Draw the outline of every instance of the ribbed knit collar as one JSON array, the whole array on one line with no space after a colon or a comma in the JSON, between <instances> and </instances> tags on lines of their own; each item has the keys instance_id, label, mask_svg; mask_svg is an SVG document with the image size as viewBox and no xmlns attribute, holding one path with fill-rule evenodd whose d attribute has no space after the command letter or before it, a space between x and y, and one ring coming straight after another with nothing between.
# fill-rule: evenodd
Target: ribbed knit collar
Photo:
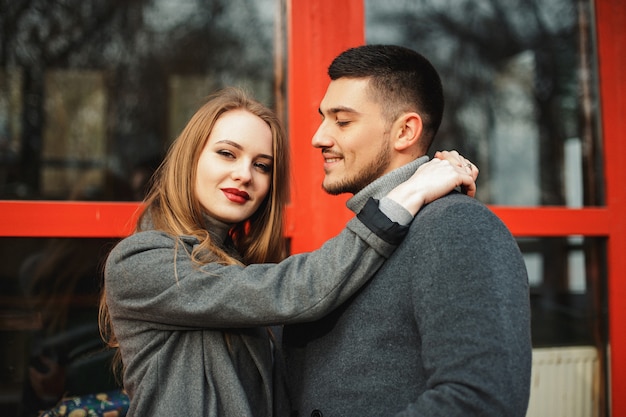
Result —
<instances>
[{"instance_id":1,"label":"ribbed knit collar","mask_svg":"<svg viewBox=\"0 0 626 417\"><path fill-rule=\"evenodd\" d=\"M209 216L205 213L203 216L205 223L206 230L208 231L213 243L223 248L229 245L230 241L229 236L229 231L232 225L225 223L214 218Z\"/></svg>"},{"instance_id":2,"label":"ribbed knit collar","mask_svg":"<svg viewBox=\"0 0 626 417\"><path fill-rule=\"evenodd\" d=\"M232 240L229 234L230 229L232 228L232 224L225 223L209 216L205 213L204 215L205 227L209 234L213 244L219 247L232 257L242 262L242 256L236 249Z\"/></svg>"},{"instance_id":3,"label":"ribbed knit collar","mask_svg":"<svg viewBox=\"0 0 626 417\"><path fill-rule=\"evenodd\" d=\"M363 207L369 198L371 197L379 200L390 192L394 188L407 180L414 174L418 167L429 160L429 156L422 156L414 161L398 168L377 179L368 185L348 200L346 204L349 209L357 214Z\"/></svg>"}]
</instances>

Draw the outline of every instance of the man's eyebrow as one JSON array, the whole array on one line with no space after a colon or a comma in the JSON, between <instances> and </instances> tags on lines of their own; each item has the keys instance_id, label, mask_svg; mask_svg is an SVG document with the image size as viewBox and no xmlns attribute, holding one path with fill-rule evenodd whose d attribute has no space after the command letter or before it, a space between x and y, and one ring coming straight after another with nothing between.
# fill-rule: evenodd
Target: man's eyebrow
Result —
<instances>
[{"instance_id":1,"label":"man's eyebrow","mask_svg":"<svg viewBox=\"0 0 626 417\"><path fill-rule=\"evenodd\" d=\"M343 112L356 114L360 112L350 107L344 106L339 106L335 107L329 108L327 112L330 114L335 114ZM317 108L320 115L324 114L321 108Z\"/></svg>"}]
</instances>

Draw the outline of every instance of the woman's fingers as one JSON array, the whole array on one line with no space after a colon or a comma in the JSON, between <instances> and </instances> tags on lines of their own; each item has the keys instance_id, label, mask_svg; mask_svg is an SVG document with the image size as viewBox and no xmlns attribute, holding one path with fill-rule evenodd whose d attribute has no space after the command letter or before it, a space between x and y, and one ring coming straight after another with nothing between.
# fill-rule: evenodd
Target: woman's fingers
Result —
<instances>
[{"instance_id":1,"label":"woman's fingers","mask_svg":"<svg viewBox=\"0 0 626 417\"><path fill-rule=\"evenodd\" d=\"M448 161L454 166L462 170L471 176L472 181L467 183L464 182L461 186L463 192L469 196L474 197L476 192L476 186L475 182L479 173L478 167L469 160L461 155L455 150L449 151L437 151L434 156L435 158Z\"/></svg>"}]
</instances>

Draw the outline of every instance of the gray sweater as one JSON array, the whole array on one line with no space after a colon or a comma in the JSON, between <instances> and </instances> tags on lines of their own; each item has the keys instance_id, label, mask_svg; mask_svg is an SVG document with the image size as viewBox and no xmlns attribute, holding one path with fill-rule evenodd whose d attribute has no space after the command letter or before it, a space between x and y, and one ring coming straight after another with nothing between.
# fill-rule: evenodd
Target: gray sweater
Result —
<instances>
[{"instance_id":1,"label":"gray sweater","mask_svg":"<svg viewBox=\"0 0 626 417\"><path fill-rule=\"evenodd\" d=\"M515 241L501 221L478 201L458 193L453 193L422 208L412 223L408 236L372 279L347 302L328 316L313 323L285 326L284 343L296 416L349 417L388 416L454 417L483 416L497 417L525 416L529 394L532 346L530 337L528 283L524 262ZM357 210L369 196L379 197L412 174L424 158L378 179L347 202L351 210Z\"/></svg>"},{"instance_id":2,"label":"gray sweater","mask_svg":"<svg viewBox=\"0 0 626 417\"><path fill-rule=\"evenodd\" d=\"M339 235L314 252L293 256L278 264L251 265L247 267L227 266L211 263L199 268L191 263L188 254L198 242L195 238L183 236L178 240L158 231L139 232L121 241L108 256L105 272L105 286L109 309L125 367L124 384L131 398L128 416L218 416L235 417L284 415L286 396L273 388L283 386L273 373L273 352L267 329L262 326L318 319L343 302L379 268L395 247L381 239L358 219L353 219ZM218 243L226 241L227 226L214 221L210 232Z\"/></svg>"}]
</instances>

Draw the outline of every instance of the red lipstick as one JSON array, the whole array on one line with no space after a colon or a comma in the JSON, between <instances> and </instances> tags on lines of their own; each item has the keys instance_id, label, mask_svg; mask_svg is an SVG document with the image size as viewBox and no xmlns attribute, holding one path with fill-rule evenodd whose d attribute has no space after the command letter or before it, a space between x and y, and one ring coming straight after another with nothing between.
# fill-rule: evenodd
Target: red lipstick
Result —
<instances>
[{"instance_id":1,"label":"red lipstick","mask_svg":"<svg viewBox=\"0 0 626 417\"><path fill-rule=\"evenodd\" d=\"M239 190L235 188L222 188L221 190L228 199L233 202L240 204L247 202L251 198L247 192Z\"/></svg>"}]
</instances>

